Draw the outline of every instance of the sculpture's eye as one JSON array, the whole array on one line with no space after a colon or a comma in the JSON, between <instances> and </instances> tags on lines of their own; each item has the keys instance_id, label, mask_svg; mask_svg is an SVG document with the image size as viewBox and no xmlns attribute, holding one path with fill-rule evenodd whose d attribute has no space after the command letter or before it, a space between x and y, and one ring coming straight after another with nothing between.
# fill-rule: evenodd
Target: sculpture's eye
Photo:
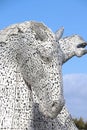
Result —
<instances>
[{"instance_id":1,"label":"sculpture's eye","mask_svg":"<svg viewBox=\"0 0 87 130\"><path fill-rule=\"evenodd\" d=\"M6 44L6 42L0 42L0 47L4 47Z\"/></svg>"},{"instance_id":2,"label":"sculpture's eye","mask_svg":"<svg viewBox=\"0 0 87 130\"><path fill-rule=\"evenodd\" d=\"M52 57L41 56L41 59L46 62L48 62L48 63L52 61Z\"/></svg>"},{"instance_id":3,"label":"sculpture's eye","mask_svg":"<svg viewBox=\"0 0 87 130\"><path fill-rule=\"evenodd\" d=\"M51 62L53 58L53 52L54 54L52 43L47 41L48 42L43 42L43 43L38 45L37 52L42 60L46 62Z\"/></svg>"},{"instance_id":4,"label":"sculpture's eye","mask_svg":"<svg viewBox=\"0 0 87 130\"><path fill-rule=\"evenodd\" d=\"M36 40L44 41L45 37L39 34L36 34L35 36Z\"/></svg>"}]
</instances>

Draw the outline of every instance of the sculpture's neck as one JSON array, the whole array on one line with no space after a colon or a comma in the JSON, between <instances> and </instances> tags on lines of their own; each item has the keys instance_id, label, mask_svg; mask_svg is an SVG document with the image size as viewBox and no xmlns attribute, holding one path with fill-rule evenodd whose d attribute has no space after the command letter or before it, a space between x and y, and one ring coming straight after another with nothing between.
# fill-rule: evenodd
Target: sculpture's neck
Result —
<instances>
[{"instance_id":1,"label":"sculpture's neck","mask_svg":"<svg viewBox=\"0 0 87 130\"><path fill-rule=\"evenodd\" d=\"M62 64L69 60L70 59L74 56L74 55L73 51L72 53L70 52L66 52L68 53L64 53L63 60L62 59Z\"/></svg>"},{"instance_id":2,"label":"sculpture's neck","mask_svg":"<svg viewBox=\"0 0 87 130\"><path fill-rule=\"evenodd\" d=\"M62 64L66 62L66 61L70 59L75 55L74 52L73 48L71 44L72 43L68 43L70 42L65 39L61 39L61 41L60 39L58 44L60 45L60 48L62 52L63 57L62 58Z\"/></svg>"}]
</instances>

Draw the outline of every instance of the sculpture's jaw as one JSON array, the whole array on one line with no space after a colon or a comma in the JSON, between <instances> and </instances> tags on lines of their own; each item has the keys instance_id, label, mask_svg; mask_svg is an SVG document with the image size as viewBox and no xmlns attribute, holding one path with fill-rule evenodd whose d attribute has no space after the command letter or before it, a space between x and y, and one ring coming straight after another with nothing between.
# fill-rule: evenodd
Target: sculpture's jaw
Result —
<instances>
[{"instance_id":1,"label":"sculpture's jaw","mask_svg":"<svg viewBox=\"0 0 87 130\"><path fill-rule=\"evenodd\" d=\"M82 42L84 43L81 43L77 45L76 56L80 57L81 56L87 54L87 49L86 48L87 46L87 42Z\"/></svg>"}]
</instances>

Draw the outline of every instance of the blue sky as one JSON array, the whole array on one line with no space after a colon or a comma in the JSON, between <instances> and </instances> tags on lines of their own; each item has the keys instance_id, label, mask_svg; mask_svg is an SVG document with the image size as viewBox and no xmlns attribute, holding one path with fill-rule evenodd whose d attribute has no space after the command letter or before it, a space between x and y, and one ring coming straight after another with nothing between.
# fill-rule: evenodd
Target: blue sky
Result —
<instances>
[{"instance_id":1,"label":"blue sky","mask_svg":"<svg viewBox=\"0 0 87 130\"><path fill-rule=\"evenodd\" d=\"M77 34L81 35L87 42L87 1L85 0L71 0L73 1L67 0L13 0L15 1L9 0L0 0L0 29L2 29L8 26L9 25L16 23L19 23L25 21L33 20L43 22L50 28L55 32L56 30L62 26L64 26L65 29L63 37L64 36L68 36L73 34ZM87 101L86 103L87 97L87 85L86 80L87 82L87 55L86 55L81 58L77 58L75 57L63 65L64 85L64 90L66 102L69 109L69 110L73 116L78 117L82 116L83 118L87 119L87 115L84 113L87 113ZM80 92L84 89L83 93Z\"/></svg>"}]
</instances>

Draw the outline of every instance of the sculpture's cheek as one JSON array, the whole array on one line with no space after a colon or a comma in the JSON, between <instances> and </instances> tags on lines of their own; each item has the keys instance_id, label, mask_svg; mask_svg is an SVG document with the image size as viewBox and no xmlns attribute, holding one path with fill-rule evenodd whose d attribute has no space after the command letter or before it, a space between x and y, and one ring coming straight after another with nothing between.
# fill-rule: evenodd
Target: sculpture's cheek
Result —
<instances>
[{"instance_id":1,"label":"sculpture's cheek","mask_svg":"<svg viewBox=\"0 0 87 130\"><path fill-rule=\"evenodd\" d=\"M44 115L47 117L54 118L59 114L62 109L62 108L64 105L64 100L62 86L63 88L62 84L61 69L60 71L58 70L62 68L58 65L59 67L60 68L56 67L57 63L53 64L55 63L52 64L43 64L43 68L42 66L43 72L41 71L38 72L36 76L37 79L35 81L32 87L33 87L33 90L37 96L39 102L40 108L40 110L43 114ZM43 75L41 79L40 73L41 74Z\"/></svg>"}]
</instances>

